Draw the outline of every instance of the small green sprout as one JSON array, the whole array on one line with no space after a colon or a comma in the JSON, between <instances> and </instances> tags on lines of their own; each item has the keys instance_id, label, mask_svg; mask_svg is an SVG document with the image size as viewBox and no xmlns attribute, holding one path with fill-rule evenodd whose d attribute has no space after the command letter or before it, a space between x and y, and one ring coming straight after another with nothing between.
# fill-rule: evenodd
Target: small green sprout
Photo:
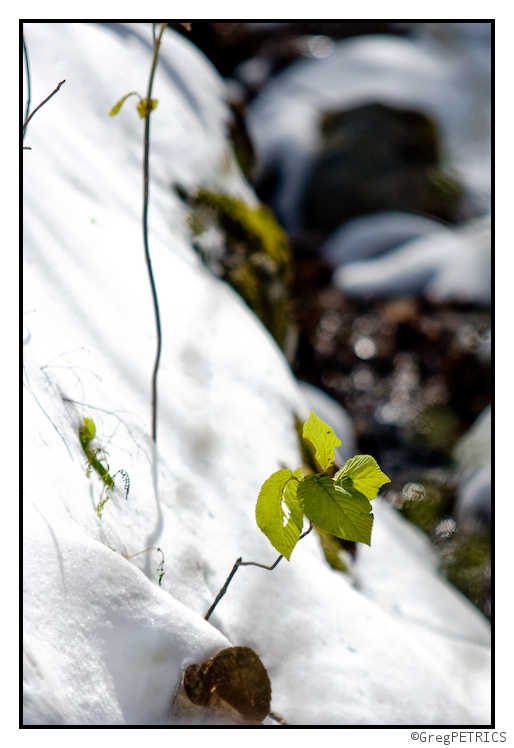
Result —
<instances>
[{"instance_id":1,"label":"small green sprout","mask_svg":"<svg viewBox=\"0 0 514 748\"><path fill-rule=\"evenodd\" d=\"M114 479L119 473L124 481L124 486L127 499L130 487L130 480L127 472L124 470L117 471L112 478L109 472L109 467L106 453L102 448L90 449L90 443L96 434L96 427L93 421L88 418L84 418L79 430L79 438L88 461L86 471L87 478L91 475L92 468L96 471L104 484L97 507L97 515L101 519L103 509L110 496L111 492L115 487ZM105 463L106 467L102 464L102 460ZM99 460L98 455L102 455Z\"/></svg>"},{"instance_id":2,"label":"small green sprout","mask_svg":"<svg viewBox=\"0 0 514 748\"><path fill-rule=\"evenodd\" d=\"M138 93L134 91L129 93L121 98L109 112L109 116L115 116L120 110L126 99L131 96L134 95L138 97L139 101L136 107L141 119L144 119L146 115L147 105L147 99L141 97ZM150 111L153 111L156 107L159 101L155 99L151 99L151 104Z\"/></svg>"}]
</instances>

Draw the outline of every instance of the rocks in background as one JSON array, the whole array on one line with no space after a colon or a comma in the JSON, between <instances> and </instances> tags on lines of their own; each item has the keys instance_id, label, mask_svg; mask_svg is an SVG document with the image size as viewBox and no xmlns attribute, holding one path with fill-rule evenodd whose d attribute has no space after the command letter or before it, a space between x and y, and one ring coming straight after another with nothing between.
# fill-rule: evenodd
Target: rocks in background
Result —
<instances>
[{"instance_id":1,"label":"rocks in background","mask_svg":"<svg viewBox=\"0 0 514 748\"><path fill-rule=\"evenodd\" d=\"M419 133L431 129L421 125L428 117L440 135L439 151L440 165L463 185L465 193L459 215L466 217L486 212L490 203L490 129L487 118L490 102L486 85L474 85L475 68L466 66L466 54L445 54L440 45L429 44L421 40L374 35L336 42L333 53L325 59L298 60L274 78L251 104L248 111L248 127L254 143L257 159L256 177L261 197L270 201L287 229L296 232L303 229L302 200L322 139L320 127L326 112L349 112L373 105L417 113ZM387 209L387 205L375 205L374 210ZM480 128L471 127L472 122L480 122ZM353 158L363 158L357 151ZM439 179L438 190L444 186Z\"/></svg>"},{"instance_id":2,"label":"rocks in background","mask_svg":"<svg viewBox=\"0 0 514 748\"><path fill-rule=\"evenodd\" d=\"M334 46L333 40L342 39L365 34L388 34L401 35L408 32L412 24L392 22L319 22L311 21L289 22L220 22L194 21L190 30L185 30L180 23L174 22L168 24L203 51L222 76L239 82L244 88L244 99L251 99L268 81L270 77L294 61L302 57L322 58L330 55Z\"/></svg>"},{"instance_id":3,"label":"rocks in background","mask_svg":"<svg viewBox=\"0 0 514 748\"><path fill-rule=\"evenodd\" d=\"M434 121L420 112L372 103L357 108L324 115L321 124L321 142L310 171L306 176L301 205L304 226L306 230L330 233L346 221L354 217L379 211L403 211L428 215L447 221L454 221L457 216L462 190L457 181L441 168L439 136Z\"/></svg>"}]
</instances>

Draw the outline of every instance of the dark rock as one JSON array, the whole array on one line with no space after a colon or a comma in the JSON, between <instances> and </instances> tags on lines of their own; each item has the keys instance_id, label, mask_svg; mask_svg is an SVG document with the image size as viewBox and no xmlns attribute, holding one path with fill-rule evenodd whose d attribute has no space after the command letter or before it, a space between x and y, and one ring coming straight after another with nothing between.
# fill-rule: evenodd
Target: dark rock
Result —
<instances>
[{"instance_id":1,"label":"dark rock","mask_svg":"<svg viewBox=\"0 0 514 748\"><path fill-rule=\"evenodd\" d=\"M370 104L351 110L325 115L322 122L322 142L319 153L306 184L303 199L305 225L308 230L331 232L345 221L356 216L387 210L427 214L446 221L453 221L461 194L461 187L439 167L439 139L436 127L432 120L420 112L397 109L381 104Z\"/></svg>"}]
</instances>

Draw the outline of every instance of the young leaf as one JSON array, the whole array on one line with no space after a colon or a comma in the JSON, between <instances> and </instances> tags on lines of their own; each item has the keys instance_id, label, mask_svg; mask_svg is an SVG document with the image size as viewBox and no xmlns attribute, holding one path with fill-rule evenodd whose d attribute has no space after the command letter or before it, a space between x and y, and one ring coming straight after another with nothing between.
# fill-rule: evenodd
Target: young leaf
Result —
<instances>
[{"instance_id":1,"label":"young leaf","mask_svg":"<svg viewBox=\"0 0 514 748\"><path fill-rule=\"evenodd\" d=\"M79 429L79 437L84 449L88 447L89 443L95 436L96 432L96 428L94 422L88 418L84 418L82 424Z\"/></svg>"},{"instance_id":2,"label":"young leaf","mask_svg":"<svg viewBox=\"0 0 514 748\"><path fill-rule=\"evenodd\" d=\"M144 119L146 116L147 102L147 98L141 100L137 105L137 109L141 118ZM150 111L152 111L157 107L158 100L154 99L151 99L151 107Z\"/></svg>"},{"instance_id":3,"label":"young leaf","mask_svg":"<svg viewBox=\"0 0 514 748\"><path fill-rule=\"evenodd\" d=\"M319 475L307 475L298 486L297 497L301 509L312 523L324 531L343 539L370 544L373 516L371 512L372 507L368 499L353 488L347 489L340 486L336 487L331 477L324 473Z\"/></svg>"},{"instance_id":4,"label":"young leaf","mask_svg":"<svg viewBox=\"0 0 514 748\"><path fill-rule=\"evenodd\" d=\"M353 486L356 490L370 500L374 499L377 495L381 487L386 483L391 482L387 475L383 473L375 459L369 455L357 455L346 462L345 466L338 471L334 476L334 481L337 486L346 488L348 490Z\"/></svg>"},{"instance_id":5,"label":"young leaf","mask_svg":"<svg viewBox=\"0 0 514 748\"><path fill-rule=\"evenodd\" d=\"M334 432L333 429L316 416L311 410L309 418L305 423L303 429L303 437L310 440L315 448L315 459L325 472L334 460L334 452L335 448L341 445L341 442Z\"/></svg>"},{"instance_id":6,"label":"young leaf","mask_svg":"<svg viewBox=\"0 0 514 748\"><path fill-rule=\"evenodd\" d=\"M120 110L123 104L127 98L133 95L135 95L141 98L136 92L130 92L130 93L122 97L111 110L109 113L109 116L115 116Z\"/></svg>"},{"instance_id":7,"label":"young leaf","mask_svg":"<svg viewBox=\"0 0 514 748\"><path fill-rule=\"evenodd\" d=\"M301 467L294 472L287 469L280 470L271 475L263 484L256 504L256 520L260 529L268 538L277 551L289 560L291 553L297 542L303 526L303 515L296 499L297 488L301 477ZM285 504L289 513L289 518L284 510L282 501Z\"/></svg>"}]
</instances>

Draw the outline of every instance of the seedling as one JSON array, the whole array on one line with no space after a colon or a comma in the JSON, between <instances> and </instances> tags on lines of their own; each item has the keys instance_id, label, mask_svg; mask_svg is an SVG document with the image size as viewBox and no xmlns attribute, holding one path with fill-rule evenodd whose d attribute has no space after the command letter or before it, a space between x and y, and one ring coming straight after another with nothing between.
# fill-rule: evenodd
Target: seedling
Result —
<instances>
[{"instance_id":1,"label":"seedling","mask_svg":"<svg viewBox=\"0 0 514 748\"><path fill-rule=\"evenodd\" d=\"M303 437L311 441L315 450L315 460L321 468L320 473L302 476L301 466L294 471L283 469L274 473L263 484L256 504L256 518L258 526L278 551L289 560L291 554L299 539L303 527L304 515L317 527L339 538L370 545L373 519L370 501L376 497L381 487L390 480L381 470L375 459L369 455L357 455L348 461L332 478L327 472L334 460L336 447L340 446L341 442L331 427L322 421L312 411L303 428Z\"/></svg>"},{"instance_id":2,"label":"seedling","mask_svg":"<svg viewBox=\"0 0 514 748\"><path fill-rule=\"evenodd\" d=\"M102 448L91 449L90 443L96 434L96 427L93 421L88 418L84 418L83 422L79 428L79 438L84 451L88 460L87 464L86 473L88 478L91 474L92 468L96 471L104 484L97 507L97 515L101 519L103 509L106 503L109 499L112 491L115 487L114 479L118 474L121 475L124 481L124 486L127 499L130 488L130 480L127 472L124 470L117 471L112 478L109 472L109 466L106 453ZM101 455L100 459L97 455Z\"/></svg>"},{"instance_id":3,"label":"seedling","mask_svg":"<svg viewBox=\"0 0 514 748\"><path fill-rule=\"evenodd\" d=\"M151 105L149 109L147 106L147 99L142 97L136 92L130 92L121 98L111 110L109 113L109 116L115 116L120 110L126 99L133 95L137 96L139 98L139 102L136 106L138 112L141 119L144 119L148 110L153 111L156 107L159 101L155 99L150 100Z\"/></svg>"},{"instance_id":4,"label":"seedling","mask_svg":"<svg viewBox=\"0 0 514 748\"><path fill-rule=\"evenodd\" d=\"M150 138L150 114L156 108L158 101L151 97L154 77L157 65L161 40L167 23L161 23L159 32L156 37L156 22L152 25L153 35L153 57L146 98L142 98L137 92L132 92L122 97L110 111L110 116L114 116L119 112L126 99L132 95L136 95L139 99L137 110L141 119L145 120L144 150L143 163L143 214L142 219L145 256L153 300L157 340L157 348L152 377L152 439L156 443L157 425L157 378L162 344L159 306L149 250L148 239L148 213L149 191L149 160Z\"/></svg>"},{"instance_id":5,"label":"seedling","mask_svg":"<svg viewBox=\"0 0 514 748\"><path fill-rule=\"evenodd\" d=\"M256 506L256 520L259 527L281 555L270 567L254 562L243 562L241 558L237 559L225 583L205 616L207 621L225 593L239 566L253 565L272 571L284 556L289 560L292 552L298 541L310 533L314 525L320 529L342 539L370 545L373 520L371 501L376 497L381 487L391 481L381 470L375 459L369 455L356 455L331 477L328 472L334 461L336 448L341 445L341 441L330 427L311 411L310 415L303 428L303 437L311 441L315 451L314 457L321 469L319 473L302 476L302 467L295 470L282 469L272 474L261 487ZM305 515L310 523L308 530L302 533Z\"/></svg>"}]
</instances>

